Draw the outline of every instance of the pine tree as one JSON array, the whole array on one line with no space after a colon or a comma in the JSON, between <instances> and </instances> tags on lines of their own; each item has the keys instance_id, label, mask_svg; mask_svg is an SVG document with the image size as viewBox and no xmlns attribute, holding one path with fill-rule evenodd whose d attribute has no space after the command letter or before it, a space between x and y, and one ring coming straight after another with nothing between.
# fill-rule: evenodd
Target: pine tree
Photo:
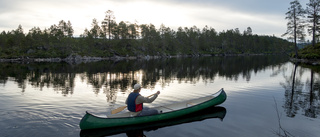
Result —
<instances>
[{"instance_id":1,"label":"pine tree","mask_svg":"<svg viewBox=\"0 0 320 137\"><path fill-rule=\"evenodd\" d=\"M319 13L320 11L320 0L310 0L308 4L307 2L307 7L306 11L308 16L306 17L309 18L308 23L309 23L308 27L308 31L312 36L312 43L313 47L315 46L316 38L317 37L319 36L320 29L320 25L319 21L320 17Z\"/></svg>"},{"instance_id":2,"label":"pine tree","mask_svg":"<svg viewBox=\"0 0 320 137\"><path fill-rule=\"evenodd\" d=\"M115 23L115 19L114 12L110 10L109 9L106 13L106 15L104 21L102 23L103 31L104 29L105 33L108 33L109 39L110 41L111 37L111 33Z\"/></svg>"},{"instance_id":3,"label":"pine tree","mask_svg":"<svg viewBox=\"0 0 320 137\"><path fill-rule=\"evenodd\" d=\"M289 20L288 21L287 26L287 32L282 35L282 36L289 35L289 39L292 39L292 37L294 41L295 51L296 57L298 57L298 53L297 40L300 41L304 41L305 34L304 33L304 23L303 19L304 17L305 11L298 0L294 0L293 2L290 2L290 6L291 5L288 9L289 11L285 14L287 15L285 19Z\"/></svg>"}]
</instances>

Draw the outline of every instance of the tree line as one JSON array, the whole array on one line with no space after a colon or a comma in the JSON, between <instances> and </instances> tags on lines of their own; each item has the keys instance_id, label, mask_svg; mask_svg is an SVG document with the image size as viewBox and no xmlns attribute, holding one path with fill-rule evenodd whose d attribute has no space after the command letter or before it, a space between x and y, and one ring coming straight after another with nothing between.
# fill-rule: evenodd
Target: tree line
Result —
<instances>
[{"instance_id":1,"label":"tree line","mask_svg":"<svg viewBox=\"0 0 320 137\"><path fill-rule=\"evenodd\" d=\"M201 29L195 26L191 27L179 27L176 31L162 24L158 30L154 24L143 24L139 25L137 22L133 23L122 21L117 24L113 11L109 10L105 13L105 17L100 24L96 18L92 20L91 28L86 28L83 33L78 37L73 36L74 31L70 21L67 22L63 20L59 21L58 25L54 24L47 29L42 30L38 27L31 28L27 34L23 34L23 29L20 24L16 30L5 32L4 30L0 35L0 58L11 58L24 57L37 58L66 57L72 54L77 54L83 56L97 56L101 57L122 56L144 56L148 55L153 56L192 55L196 56L206 54L260 54L281 53L284 51L291 51L293 48L288 41L274 36L264 36L253 34L253 30L249 27L242 32L238 28L217 32L214 28L206 26Z\"/></svg>"},{"instance_id":2,"label":"tree line","mask_svg":"<svg viewBox=\"0 0 320 137\"><path fill-rule=\"evenodd\" d=\"M298 0L293 0L295 1L290 2L290 8L289 6L288 11L286 14L286 19L288 20L286 33L283 34L283 36L288 36L288 39L290 39L294 41L295 46L295 56L298 57L298 50L297 43L305 40L306 33L305 32L306 26L307 28L308 33L312 36L312 46L315 47L316 43L318 43L320 39L320 21L319 23L320 15L320 0L309 0L309 3L306 4L307 7L304 9Z\"/></svg>"}]
</instances>

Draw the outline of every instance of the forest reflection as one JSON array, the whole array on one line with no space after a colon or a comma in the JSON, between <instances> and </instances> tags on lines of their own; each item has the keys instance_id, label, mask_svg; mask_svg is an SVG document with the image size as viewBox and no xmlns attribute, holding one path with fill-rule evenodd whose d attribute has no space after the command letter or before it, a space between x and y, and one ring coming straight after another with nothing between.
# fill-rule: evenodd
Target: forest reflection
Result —
<instances>
[{"instance_id":1,"label":"forest reflection","mask_svg":"<svg viewBox=\"0 0 320 137\"><path fill-rule=\"evenodd\" d=\"M269 66L277 68L282 63L287 62L286 58L275 56L242 56L240 57L210 57L188 58L170 58L164 59L142 60L107 61L87 63L80 64L56 63L2 63L0 65L0 83L5 84L10 79L16 82L23 92L25 92L26 84L30 84L34 88L40 88L41 91L44 87L49 87L61 92L61 94L73 94L74 83L76 76L80 77L82 81L86 81L88 84L93 86L95 93L99 93L103 87L110 91L118 90L123 91L130 90L134 83L139 82L145 87L153 87L157 82L161 81L162 86L175 80L179 82L185 82L196 83L201 79L206 82L213 82L216 77L224 77L228 80L232 80L237 81L241 77L250 82L252 71L256 73L260 70L263 70Z\"/></svg>"},{"instance_id":2,"label":"forest reflection","mask_svg":"<svg viewBox=\"0 0 320 137\"><path fill-rule=\"evenodd\" d=\"M88 85L92 85L94 94L98 94L101 92L106 95L108 102L116 102L116 93L121 92L127 92L132 90L132 85L138 82L145 87L151 89L158 83L163 87L174 81L181 83L188 83L207 82L214 82L215 78L222 77L229 81L236 81L241 78L249 82L252 74L256 74L260 71L268 70L272 70L272 74L270 77L278 76L283 74L285 80L279 84L284 88L285 101L283 106L288 117L294 117L299 111L308 117L315 118L320 112L320 84L319 67L314 67L292 64L292 72L289 74L284 72L289 71L287 63L288 59L284 57L274 56L242 56L238 57L209 57L187 58L171 58L163 59L141 60L106 61L77 64L59 63L0 63L0 84L6 85L7 81L15 81L22 92L26 92L26 86L31 84L32 88L37 88L41 90L44 88L51 88L58 93L66 96L74 93L75 82L77 78Z\"/></svg>"},{"instance_id":3,"label":"forest reflection","mask_svg":"<svg viewBox=\"0 0 320 137\"><path fill-rule=\"evenodd\" d=\"M285 90L285 101L283 107L285 108L286 114L289 117L295 117L297 113L301 110L303 114L304 115L311 118L316 118L318 114L319 116L320 110L320 85L319 72L319 68L302 65L300 67L298 64L294 64L293 68L294 68L291 74L287 76L285 76L286 81L282 83L280 83L283 87ZM318 77L315 77L315 75L314 71L317 71Z\"/></svg>"}]
</instances>

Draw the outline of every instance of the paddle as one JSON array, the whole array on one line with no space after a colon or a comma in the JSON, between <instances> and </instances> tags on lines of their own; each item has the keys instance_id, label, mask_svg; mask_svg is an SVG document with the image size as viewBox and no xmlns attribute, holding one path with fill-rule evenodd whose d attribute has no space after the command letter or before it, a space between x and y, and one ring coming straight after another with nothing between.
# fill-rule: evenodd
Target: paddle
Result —
<instances>
[{"instance_id":1,"label":"paddle","mask_svg":"<svg viewBox=\"0 0 320 137\"><path fill-rule=\"evenodd\" d=\"M111 111L111 114L115 114L120 112L126 108L128 106L124 106L120 107ZM154 95L158 93L154 93L154 94L147 96L150 97Z\"/></svg>"}]
</instances>

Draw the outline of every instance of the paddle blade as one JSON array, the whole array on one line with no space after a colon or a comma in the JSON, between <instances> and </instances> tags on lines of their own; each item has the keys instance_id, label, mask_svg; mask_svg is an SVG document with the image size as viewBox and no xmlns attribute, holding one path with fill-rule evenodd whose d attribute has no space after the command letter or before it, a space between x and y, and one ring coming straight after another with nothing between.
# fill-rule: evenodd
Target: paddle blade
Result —
<instances>
[{"instance_id":1,"label":"paddle blade","mask_svg":"<svg viewBox=\"0 0 320 137\"><path fill-rule=\"evenodd\" d=\"M115 114L120 112L126 108L128 106L123 106L121 107L120 107L116 109L111 111L111 114Z\"/></svg>"}]
</instances>

